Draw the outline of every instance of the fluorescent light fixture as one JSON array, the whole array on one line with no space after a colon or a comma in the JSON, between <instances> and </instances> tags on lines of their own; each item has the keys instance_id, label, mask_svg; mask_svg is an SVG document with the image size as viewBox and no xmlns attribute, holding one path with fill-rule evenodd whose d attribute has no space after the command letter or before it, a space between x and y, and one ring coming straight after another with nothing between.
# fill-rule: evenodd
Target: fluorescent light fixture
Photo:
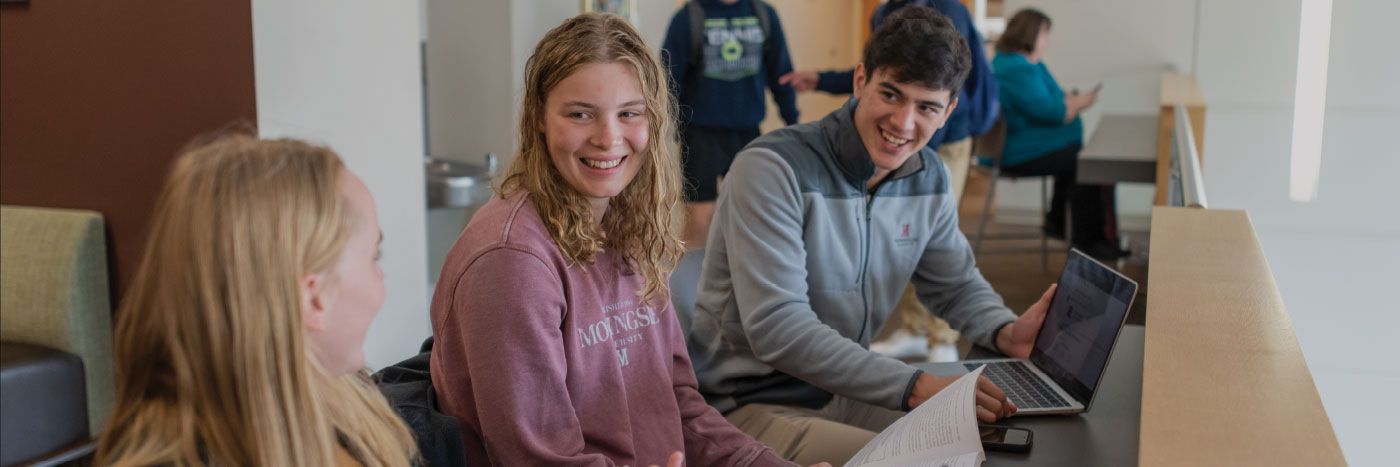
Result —
<instances>
[{"instance_id":1,"label":"fluorescent light fixture","mask_svg":"<svg viewBox=\"0 0 1400 467\"><path fill-rule=\"evenodd\" d=\"M1290 200L1309 203L1317 198L1321 164L1331 20L1333 0L1302 0L1300 22L1290 167Z\"/></svg>"}]
</instances>

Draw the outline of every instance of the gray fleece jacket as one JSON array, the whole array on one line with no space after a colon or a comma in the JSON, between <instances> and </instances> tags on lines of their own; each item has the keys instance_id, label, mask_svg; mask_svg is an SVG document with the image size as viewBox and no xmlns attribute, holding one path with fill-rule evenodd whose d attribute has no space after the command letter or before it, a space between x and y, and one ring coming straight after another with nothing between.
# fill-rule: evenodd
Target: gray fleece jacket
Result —
<instances>
[{"instance_id":1,"label":"gray fleece jacket","mask_svg":"<svg viewBox=\"0 0 1400 467\"><path fill-rule=\"evenodd\" d=\"M922 148L870 194L865 187L875 168L851 118L859 100L852 100L820 121L787 127L757 138L738 154L722 186L711 227L688 344L702 395L718 410L725 413L749 403L770 403L818 408L829 402L834 394L891 409L907 410L907 398L921 369L868 350L873 336L886 322L905 288L911 280L922 303L976 343L993 349L996 331L1016 318L980 274L965 236L959 230L947 169L932 149Z\"/></svg>"}]
</instances>

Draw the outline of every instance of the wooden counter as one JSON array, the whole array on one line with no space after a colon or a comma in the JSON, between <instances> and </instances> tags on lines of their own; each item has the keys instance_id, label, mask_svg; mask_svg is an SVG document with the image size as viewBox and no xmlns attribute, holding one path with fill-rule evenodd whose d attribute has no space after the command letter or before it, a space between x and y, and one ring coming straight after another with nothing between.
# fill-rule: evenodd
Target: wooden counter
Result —
<instances>
[{"instance_id":1,"label":"wooden counter","mask_svg":"<svg viewBox=\"0 0 1400 467\"><path fill-rule=\"evenodd\" d=\"M1261 465L1346 465L1261 247L1246 212L1155 207L1152 218L1142 400L1139 461L1142 466Z\"/></svg>"}]
</instances>

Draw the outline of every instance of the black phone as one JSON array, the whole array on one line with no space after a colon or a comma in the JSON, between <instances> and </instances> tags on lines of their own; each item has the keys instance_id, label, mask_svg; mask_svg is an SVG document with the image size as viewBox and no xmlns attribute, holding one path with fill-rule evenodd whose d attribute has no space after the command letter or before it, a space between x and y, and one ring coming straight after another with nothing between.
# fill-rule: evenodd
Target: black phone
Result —
<instances>
[{"instance_id":1,"label":"black phone","mask_svg":"<svg viewBox=\"0 0 1400 467\"><path fill-rule=\"evenodd\" d=\"M1028 452L1032 446L1033 438L1033 432L1028 429L1007 426L993 425L979 425L980 436L984 449L992 451L1019 452Z\"/></svg>"}]
</instances>

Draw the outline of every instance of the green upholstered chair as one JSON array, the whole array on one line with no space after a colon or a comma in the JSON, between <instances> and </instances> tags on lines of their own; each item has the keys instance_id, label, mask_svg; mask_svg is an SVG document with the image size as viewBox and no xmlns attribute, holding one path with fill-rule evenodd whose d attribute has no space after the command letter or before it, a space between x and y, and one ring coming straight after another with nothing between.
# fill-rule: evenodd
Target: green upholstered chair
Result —
<instances>
[{"instance_id":1,"label":"green upholstered chair","mask_svg":"<svg viewBox=\"0 0 1400 467\"><path fill-rule=\"evenodd\" d=\"M54 379L37 378L33 384L25 374L14 375L10 370L24 362L56 356L59 368L69 359L68 373L76 373L78 364L72 357L81 360L81 377L86 403L86 432L88 440L99 433L112 409L114 392L111 310L103 216L97 212L77 210L4 206L0 208L0 340L5 344L6 385L26 389L12 392L35 394L33 403L15 399L28 396L7 393L5 403L36 410L35 404L57 404L63 392L35 386ZM46 417L16 418L7 413L6 427L22 426L28 431L42 431ZM58 410L76 411L76 420L83 420L83 410L74 408L83 403L84 397L78 396L75 403L63 402ZM12 457L14 449L22 446L6 446L7 457ZM71 374L72 378L63 381L78 381L77 374ZM25 437L41 436L37 432Z\"/></svg>"}]
</instances>

